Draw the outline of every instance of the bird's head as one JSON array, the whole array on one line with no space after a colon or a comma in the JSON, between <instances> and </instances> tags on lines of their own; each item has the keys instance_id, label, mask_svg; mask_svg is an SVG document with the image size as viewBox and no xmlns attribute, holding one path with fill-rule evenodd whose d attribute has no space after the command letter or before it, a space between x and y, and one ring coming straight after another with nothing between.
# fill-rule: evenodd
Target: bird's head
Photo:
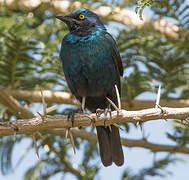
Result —
<instances>
[{"instance_id":1,"label":"bird's head","mask_svg":"<svg viewBox=\"0 0 189 180\"><path fill-rule=\"evenodd\" d=\"M95 30L97 28L101 28L105 29L104 25L103 24L100 20L98 16L98 15L91 11L87 9L81 9L77 10L72 13L65 16L57 16L55 17L67 24L68 27L70 32L75 34L79 36L84 36L89 34Z\"/></svg>"}]
</instances>

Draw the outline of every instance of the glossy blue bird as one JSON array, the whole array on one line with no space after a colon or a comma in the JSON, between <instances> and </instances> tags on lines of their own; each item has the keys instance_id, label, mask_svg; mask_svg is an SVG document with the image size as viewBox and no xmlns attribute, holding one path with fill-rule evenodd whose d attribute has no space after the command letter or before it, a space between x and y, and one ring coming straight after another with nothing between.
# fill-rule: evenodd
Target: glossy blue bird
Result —
<instances>
[{"instance_id":1,"label":"glossy blue bird","mask_svg":"<svg viewBox=\"0 0 189 180\"><path fill-rule=\"evenodd\" d=\"M107 32L105 27L99 18L97 14L87 9L82 9L74 11L73 13L64 16L57 16L55 17L67 24L70 32L62 39L60 57L62 61L63 69L68 85L72 93L82 104L82 109L86 108L92 112L96 112L97 109L106 109L110 106L112 108L107 100L107 97L117 104L115 85L117 85L120 93L120 78L123 74L123 68L121 58L116 46L115 42L111 35ZM97 126L97 133L99 144L101 160L104 166L110 166L114 162L118 167L124 164L124 157L118 128L112 125L110 130L109 127L101 126Z\"/></svg>"}]
</instances>

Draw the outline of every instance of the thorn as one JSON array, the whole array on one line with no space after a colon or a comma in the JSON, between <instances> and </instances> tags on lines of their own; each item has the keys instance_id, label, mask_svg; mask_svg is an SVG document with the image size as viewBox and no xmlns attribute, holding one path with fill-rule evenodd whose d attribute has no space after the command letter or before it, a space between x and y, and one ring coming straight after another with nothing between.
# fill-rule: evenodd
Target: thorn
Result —
<instances>
[{"instance_id":1,"label":"thorn","mask_svg":"<svg viewBox=\"0 0 189 180\"><path fill-rule=\"evenodd\" d=\"M112 130L111 125L108 125L110 132L112 132Z\"/></svg>"},{"instance_id":2,"label":"thorn","mask_svg":"<svg viewBox=\"0 0 189 180\"><path fill-rule=\"evenodd\" d=\"M36 132L40 139L43 139L43 135L38 131Z\"/></svg>"},{"instance_id":3,"label":"thorn","mask_svg":"<svg viewBox=\"0 0 189 180\"><path fill-rule=\"evenodd\" d=\"M139 124L142 134L143 132L143 126L142 122L139 122Z\"/></svg>"},{"instance_id":4,"label":"thorn","mask_svg":"<svg viewBox=\"0 0 189 180\"><path fill-rule=\"evenodd\" d=\"M55 106L52 106L46 109L46 112L47 114L56 110L57 109L57 105L53 105Z\"/></svg>"},{"instance_id":5,"label":"thorn","mask_svg":"<svg viewBox=\"0 0 189 180\"><path fill-rule=\"evenodd\" d=\"M82 97L82 110L84 113L85 105L86 97Z\"/></svg>"},{"instance_id":6,"label":"thorn","mask_svg":"<svg viewBox=\"0 0 189 180\"><path fill-rule=\"evenodd\" d=\"M157 96L156 101L155 108L158 108L160 100L161 89L161 85L159 85Z\"/></svg>"},{"instance_id":7,"label":"thorn","mask_svg":"<svg viewBox=\"0 0 189 180\"><path fill-rule=\"evenodd\" d=\"M117 124L115 122L113 125L123 131L123 128L120 128L122 127Z\"/></svg>"},{"instance_id":8,"label":"thorn","mask_svg":"<svg viewBox=\"0 0 189 180\"><path fill-rule=\"evenodd\" d=\"M141 128L142 136L143 140L147 141L147 136L145 136L145 132L143 126L143 122L139 122L140 130Z\"/></svg>"},{"instance_id":9,"label":"thorn","mask_svg":"<svg viewBox=\"0 0 189 180\"><path fill-rule=\"evenodd\" d=\"M45 121L45 116L38 112L37 111L38 114L41 118L44 123Z\"/></svg>"},{"instance_id":10,"label":"thorn","mask_svg":"<svg viewBox=\"0 0 189 180\"><path fill-rule=\"evenodd\" d=\"M120 110L107 96L106 98L109 102L115 109L119 114Z\"/></svg>"},{"instance_id":11,"label":"thorn","mask_svg":"<svg viewBox=\"0 0 189 180\"><path fill-rule=\"evenodd\" d=\"M73 136L71 130L68 131L72 145L73 149L75 155L76 154L75 145Z\"/></svg>"},{"instance_id":12,"label":"thorn","mask_svg":"<svg viewBox=\"0 0 189 180\"><path fill-rule=\"evenodd\" d=\"M119 91L117 85L115 85L116 94L118 103L118 108L121 109L121 103Z\"/></svg>"},{"instance_id":13,"label":"thorn","mask_svg":"<svg viewBox=\"0 0 189 180\"><path fill-rule=\"evenodd\" d=\"M140 121L136 121L138 122L135 124L140 126L140 129L142 133L143 138L145 139L144 136L143 124L144 123Z\"/></svg>"},{"instance_id":14,"label":"thorn","mask_svg":"<svg viewBox=\"0 0 189 180\"><path fill-rule=\"evenodd\" d=\"M160 105L157 105L157 109L158 108L161 110L162 118L163 119L166 121L168 120L164 117L162 116L167 113L166 112Z\"/></svg>"},{"instance_id":15,"label":"thorn","mask_svg":"<svg viewBox=\"0 0 189 180\"><path fill-rule=\"evenodd\" d=\"M66 133L65 136L67 140L68 137L69 130L71 128L69 128L67 130L66 128Z\"/></svg>"},{"instance_id":16,"label":"thorn","mask_svg":"<svg viewBox=\"0 0 189 180\"><path fill-rule=\"evenodd\" d=\"M162 107L160 105L156 104L157 108L159 108L160 109L162 114L164 113L164 111Z\"/></svg>"},{"instance_id":17,"label":"thorn","mask_svg":"<svg viewBox=\"0 0 189 180\"><path fill-rule=\"evenodd\" d=\"M37 140L36 142L35 134L32 134L32 138L34 143L34 145L38 159L39 159L39 153L37 145Z\"/></svg>"}]
</instances>

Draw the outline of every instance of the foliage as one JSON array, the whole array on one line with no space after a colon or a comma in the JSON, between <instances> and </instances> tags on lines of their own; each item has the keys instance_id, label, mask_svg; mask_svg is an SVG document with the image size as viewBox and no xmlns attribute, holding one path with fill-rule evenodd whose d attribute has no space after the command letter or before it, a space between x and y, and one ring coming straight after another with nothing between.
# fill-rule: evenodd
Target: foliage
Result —
<instances>
[{"instance_id":1,"label":"foliage","mask_svg":"<svg viewBox=\"0 0 189 180\"><path fill-rule=\"evenodd\" d=\"M162 84L163 89L162 98L168 99L173 98L189 98L189 69L188 65L189 47L187 33L189 26L189 9L184 0L174 1L166 1L140 0L136 9L136 1L125 1L85 0L79 2L99 6L105 5L135 8L141 17L145 7L151 5L151 10L158 19L164 18L174 23L180 27L178 34L178 39L171 38L162 33L150 29L134 28L126 27L118 29L117 41L119 50L121 54L124 66L124 77L122 80L122 99L126 100L129 102L145 92L154 92L155 85ZM53 13L49 11L49 4L44 3L39 8L31 10L21 9L15 10L5 6L1 6L0 19L0 85L7 88L32 90L39 89L55 89L69 91L66 84L59 59L59 51L61 39L68 32L60 22L55 20ZM73 165L70 153L72 150L69 142L63 138L59 137L52 137L44 134L42 138L38 137L39 148L44 151L38 162L26 172L24 180L47 179L59 173L63 174L70 173L74 175L77 179L92 179L99 174L100 166L96 159L97 155L97 148L96 143L88 142L76 138L76 148L82 152L82 157L77 166ZM123 174L123 179L140 180L146 179L146 176L163 176L167 174L158 173L176 160L170 156L157 161L150 167L142 169L136 174L131 171L125 170ZM3 174L11 173L11 156L16 142L29 136L20 136L20 138L14 142L8 138L2 138L0 144L1 170ZM167 134L168 138L179 145L186 146L189 144L188 140L189 134L188 125L176 123L173 134ZM5 107L0 106L1 120L6 121L16 119ZM62 114L66 112L59 108L54 114ZM132 129L130 125L126 125L125 128L128 133ZM32 105L32 102L22 102L22 104Z\"/></svg>"},{"instance_id":2,"label":"foliage","mask_svg":"<svg viewBox=\"0 0 189 180\"><path fill-rule=\"evenodd\" d=\"M137 6L135 10L137 14L138 12L141 20L143 19L142 16L143 11L146 7L151 5L155 0L138 0L137 2Z\"/></svg>"},{"instance_id":3,"label":"foliage","mask_svg":"<svg viewBox=\"0 0 189 180\"><path fill-rule=\"evenodd\" d=\"M137 173L137 174L132 173L131 174L132 170L128 169L123 173L122 180L145 180L146 178L146 176L158 176L162 178L166 176L166 174L170 174L170 172L165 172L164 169L170 164L168 163L173 163L177 160L176 159L169 156L169 155L164 158L154 162L152 166L153 167L145 168L144 168Z\"/></svg>"}]
</instances>

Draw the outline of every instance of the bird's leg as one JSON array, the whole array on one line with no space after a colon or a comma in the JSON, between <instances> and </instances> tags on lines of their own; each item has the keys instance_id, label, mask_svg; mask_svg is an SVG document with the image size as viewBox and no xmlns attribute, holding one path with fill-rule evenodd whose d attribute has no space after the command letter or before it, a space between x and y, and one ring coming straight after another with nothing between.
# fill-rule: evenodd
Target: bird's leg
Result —
<instances>
[{"instance_id":1,"label":"bird's leg","mask_svg":"<svg viewBox=\"0 0 189 180\"><path fill-rule=\"evenodd\" d=\"M75 145L73 136L71 130L71 128L67 128L66 131L66 138L68 138L68 134L70 136L70 140L73 148L74 154L76 153L75 149ZM70 121L71 119L72 127L74 126L74 122L75 114L79 111L81 110L79 109L77 110L73 110L70 112L68 114L67 120Z\"/></svg>"},{"instance_id":2,"label":"bird's leg","mask_svg":"<svg viewBox=\"0 0 189 180\"><path fill-rule=\"evenodd\" d=\"M79 111L77 110L72 110L72 111L68 113L68 115L67 120L70 121L71 119L72 124L72 128L74 124L74 120L75 114Z\"/></svg>"},{"instance_id":3,"label":"bird's leg","mask_svg":"<svg viewBox=\"0 0 189 180\"><path fill-rule=\"evenodd\" d=\"M100 117L101 113L102 115L104 111L104 109L102 109L98 108L97 110L96 108L96 116L99 117Z\"/></svg>"},{"instance_id":4,"label":"bird's leg","mask_svg":"<svg viewBox=\"0 0 189 180\"><path fill-rule=\"evenodd\" d=\"M106 126L106 124L105 124L107 120L107 116L109 112L110 116L111 119L111 112L110 105L108 105L108 108L104 109L97 109L96 112L97 117L101 117L99 116L104 113L104 126ZM111 132L111 126L108 126L110 130Z\"/></svg>"},{"instance_id":5,"label":"bird's leg","mask_svg":"<svg viewBox=\"0 0 189 180\"><path fill-rule=\"evenodd\" d=\"M84 113L85 105L86 97L84 97L86 96L82 97L82 100L81 109L74 110L70 112L69 111L68 118L67 117L68 121L71 119L72 125L73 127L74 123L74 118L75 114L80 112L83 113Z\"/></svg>"},{"instance_id":6,"label":"bird's leg","mask_svg":"<svg viewBox=\"0 0 189 180\"><path fill-rule=\"evenodd\" d=\"M109 112L110 118L111 120L112 117L110 105L109 103L107 110L107 116ZM110 131L112 131L111 126L110 124L109 126L108 126Z\"/></svg>"},{"instance_id":7,"label":"bird's leg","mask_svg":"<svg viewBox=\"0 0 189 180\"><path fill-rule=\"evenodd\" d=\"M85 96L83 97L82 98L82 104L81 105L83 106L81 106L83 113L85 109L85 105L86 97Z\"/></svg>"}]
</instances>

